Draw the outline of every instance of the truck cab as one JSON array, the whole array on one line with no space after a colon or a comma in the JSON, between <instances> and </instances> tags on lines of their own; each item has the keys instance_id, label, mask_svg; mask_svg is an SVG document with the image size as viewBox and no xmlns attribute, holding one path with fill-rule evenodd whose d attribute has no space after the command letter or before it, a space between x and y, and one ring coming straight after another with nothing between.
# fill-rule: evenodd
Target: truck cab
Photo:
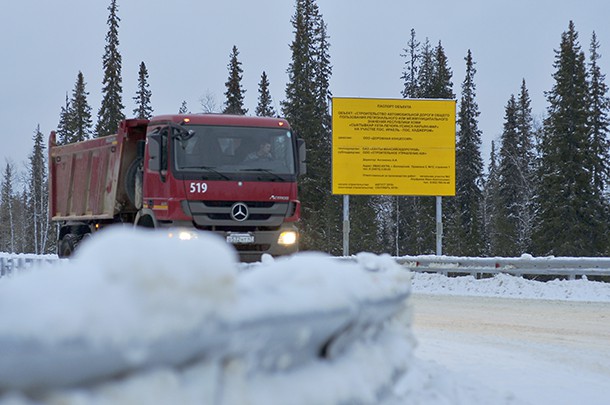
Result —
<instances>
[{"instance_id":1,"label":"truck cab","mask_svg":"<svg viewBox=\"0 0 610 405\"><path fill-rule=\"evenodd\" d=\"M298 249L298 231L296 225L300 212L300 203L297 198L297 175L304 170L298 151L300 144L284 119L205 114L184 116L161 116L152 119L148 125L142 177L142 206L137 219L137 225L159 227L189 227L218 233L236 248L244 261L258 260L263 253L278 255L293 253Z\"/></svg>"}]
</instances>

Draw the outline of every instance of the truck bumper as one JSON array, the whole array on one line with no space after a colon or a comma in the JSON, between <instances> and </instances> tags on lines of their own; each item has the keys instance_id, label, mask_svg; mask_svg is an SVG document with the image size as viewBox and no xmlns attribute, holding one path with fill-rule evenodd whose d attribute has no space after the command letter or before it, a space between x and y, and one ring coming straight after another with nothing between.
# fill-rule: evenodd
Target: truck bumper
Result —
<instances>
[{"instance_id":1,"label":"truck bumper","mask_svg":"<svg viewBox=\"0 0 610 405\"><path fill-rule=\"evenodd\" d=\"M260 261L263 254L267 254L275 256L289 255L298 252L298 229L294 226L282 226L279 230L271 231L259 231L247 233L245 235L252 235L254 240L250 242L240 243L230 242L238 252L242 262L253 262ZM297 235L294 244L280 244L278 241L282 232L293 232ZM227 240L241 238L234 238L235 235L242 235L238 232L217 232Z\"/></svg>"}]
</instances>

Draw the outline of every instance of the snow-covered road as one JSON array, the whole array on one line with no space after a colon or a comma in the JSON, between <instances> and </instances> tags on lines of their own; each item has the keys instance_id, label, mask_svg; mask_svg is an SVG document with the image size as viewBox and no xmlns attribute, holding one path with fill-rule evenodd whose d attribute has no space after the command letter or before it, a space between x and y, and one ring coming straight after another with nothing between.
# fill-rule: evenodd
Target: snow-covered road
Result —
<instances>
[{"instance_id":1,"label":"snow-covered road","mask_svg":"<svg viewBox=\"0 0 610 405\"><path fill-rule=\"evenodd\" d=\"M465 386L482 387L495 391L505 403L555 404L607 404L610 397L610 302L583 302L414 294L411 299L414 309L413 331L418 341L416 357L446 369ZM462 394L463 404L470 400Z\"/></svg>"}]
</instances>

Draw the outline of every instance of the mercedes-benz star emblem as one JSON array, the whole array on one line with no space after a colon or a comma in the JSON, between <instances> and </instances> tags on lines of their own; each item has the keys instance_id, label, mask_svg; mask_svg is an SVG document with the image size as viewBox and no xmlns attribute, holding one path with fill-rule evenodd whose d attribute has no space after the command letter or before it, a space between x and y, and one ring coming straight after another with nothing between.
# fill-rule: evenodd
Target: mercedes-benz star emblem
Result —
<instances>
[{"instance_id":1,"label":"mercedes-benz star emblem","mask_svg":"<svg viewBox=\"0 0 610 405\"><path fill-rule=\"evenodd\" d=\"M241 222L247 219L249 214L247 205L241 202L240 202L233 204L233 205L231 209L231 217L233 220Z\"/></svg>"}]
</instances>

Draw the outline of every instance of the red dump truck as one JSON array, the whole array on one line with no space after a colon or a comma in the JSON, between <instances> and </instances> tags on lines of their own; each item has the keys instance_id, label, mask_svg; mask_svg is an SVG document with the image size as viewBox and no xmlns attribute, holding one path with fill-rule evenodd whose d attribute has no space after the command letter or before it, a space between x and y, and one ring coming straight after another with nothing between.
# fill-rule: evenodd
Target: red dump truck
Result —
<instances>
[{"instance_id":1,"label":"red dump truck","mask_svg":"<svg viewBox=\"0 0 610 405\"><path fill-rule=\"evenodd\" d=\"M305 172L305 144L294 135L287 120L276 118L252 117L217 114L157 115L150 120L130 119L120 122L118 133L67 145L57 145L55 132L51 132L49 146L49 194L51 219L59 222L58 253L60 257L70 256L80 241L107 225L126 224L149 228L184 228L218 233L236 248L242 261L256 261L265 253L276 255L290 254L298 250L298 232L296 224L300 216L300 203L297 197L297 176Z\"/></svg>"}]
</instances>

